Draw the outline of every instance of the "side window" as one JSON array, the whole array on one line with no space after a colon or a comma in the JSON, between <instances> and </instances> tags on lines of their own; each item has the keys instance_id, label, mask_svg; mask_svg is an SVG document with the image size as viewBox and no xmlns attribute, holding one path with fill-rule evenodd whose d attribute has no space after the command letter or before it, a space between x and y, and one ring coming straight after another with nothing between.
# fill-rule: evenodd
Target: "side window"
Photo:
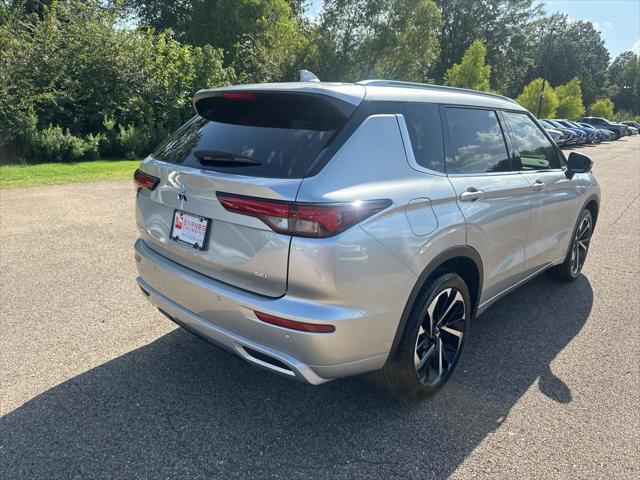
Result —
<instances>
[{"instance_id":1,"label":"side window","mask_svg":"<svg viewBox=\"0 0 640 480\"><path fill-rule=\"evenodd\" d=\"M444 148L441 122L437 104L421 103L408 103L404 105L404 115L412 146L415 159L418 164L422 167L441 172L444 172Z\"/></svg>"},{"instance_id":2,"label":"side window","mask_svg":"<svg viewBox=\"0 0 640 480\"><path fill-rule=\"evenodd\" d=\"M560 162L559 155L557 150L540 129L526 113L522 113L504 112L503 114L512 135L513 146L519 152L522 168L524 170L556 169L560 168Z\"/></svg>"},{"instance_id":3,"label":"side window","mask_svg":"<svg viewBox=\"0 0 640 480\"><path fill-rule=\"evenodd\" d=\"M490 110L449 107L446 109L450 141L452 150L451 157L447 156L446 167L447 173L473 173L502 172L512 170L511 163L508 155L504 137L496 113Z\"/></svg>"}]
</instances>

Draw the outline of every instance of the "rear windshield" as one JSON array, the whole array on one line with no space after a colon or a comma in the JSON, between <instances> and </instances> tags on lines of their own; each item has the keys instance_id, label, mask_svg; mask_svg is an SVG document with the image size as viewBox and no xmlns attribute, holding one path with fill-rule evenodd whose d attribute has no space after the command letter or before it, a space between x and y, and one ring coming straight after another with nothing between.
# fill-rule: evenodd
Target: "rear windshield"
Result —
<instances>
[{"instance_id":1,"label":"rear windshield","mask_svg":"<svg viewBox=\"0 0 640 480\"><path fill-rule=\"evenodd\" d=\"M302 178L317 155L344 125L356 107L333 98L303 94L257 93L243 91L222 93L200 100L196 105L199 115L195 116L162 143L152 155L157 159L186 166L235 174L262 177L289 178Z\"/></svg>"}]
</instances>

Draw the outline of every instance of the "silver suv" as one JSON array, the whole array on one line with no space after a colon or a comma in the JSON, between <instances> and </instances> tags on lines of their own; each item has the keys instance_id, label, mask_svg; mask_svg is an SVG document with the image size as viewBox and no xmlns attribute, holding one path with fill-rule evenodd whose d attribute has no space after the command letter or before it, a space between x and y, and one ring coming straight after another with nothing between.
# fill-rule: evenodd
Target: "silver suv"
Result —
<instances>
[{"instance_id":1,"label":"silver suv","mask_svg":"<svg viewBox=\"0 0 640 480\"><path fill-rule=\"evenodd\" d=\"M375 370L392 389L407 396L422 397L435 393L450 377L458 361L472 319L505 294L545 270L560 280L571 281L581 273L598 214L601 195L588 157L572 152L567 160L533 116L510 99L491 94L444 87L378 80L347 84L308 82L238 86L199 91L192 100L197 114L157 148L134 175L137 189L136 218L141 238L134 244L139 286L152 304L174 322L258 366L313 384Z\"/></svg>"}]
</instances>

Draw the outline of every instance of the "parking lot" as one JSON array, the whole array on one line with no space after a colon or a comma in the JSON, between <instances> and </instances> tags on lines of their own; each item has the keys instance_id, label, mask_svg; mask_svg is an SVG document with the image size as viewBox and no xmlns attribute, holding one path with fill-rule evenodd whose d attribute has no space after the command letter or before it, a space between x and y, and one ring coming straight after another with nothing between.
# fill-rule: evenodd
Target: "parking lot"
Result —
<instances>
[{"instance_id":1,"label":"parking lot","mask_svg":"<svg viewBox=\"0 0 640 480\"><path fill-rule=\"evenodd\" d=\"M592 156L604 198L584 274L573 284L559 284L541 276L494 305L475 322L460 364L450 383L431 401L405 405L379 391L369 377L351 378L312 388L252 367L177 328L147 304L135 286L133 190L130 180L0 191L1 369L0 478L349 478L544 478L637 478L640 474L640 293L640 135L607 144L576 149Z\"/></svg>"}]
</instances>

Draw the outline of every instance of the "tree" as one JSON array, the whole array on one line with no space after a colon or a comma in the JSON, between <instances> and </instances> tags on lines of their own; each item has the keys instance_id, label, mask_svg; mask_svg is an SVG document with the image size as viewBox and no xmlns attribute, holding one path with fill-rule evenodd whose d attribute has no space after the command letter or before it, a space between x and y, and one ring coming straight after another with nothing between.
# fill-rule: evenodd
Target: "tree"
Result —
<instances>
[{"instance_id":1,"label":"tree","mask_svg":"<svg viewBox=\"0 0 640 480\"><path fill-rule=\"evenodd\" d=\"M589 116L602 117L608 119L612 118L614 114L614 106L613 102L609 99L600 99L590 105L588 110Z\"/></svg>"},{"instance_id":2,"label":"tree","mask_svg":"<svg viewBox=\"0 0 640 480\"><path fill-rule=\"evenodd\" d=\"M445 84L451 86L483 91L489 91L490 87L489 80L491 72L491 65L485 65L485 59L487 51L485 45L480 41L476 39L467 50L462 58L461 63L453 65L445 74Z\"/></svg>"},{"instance_id":3,"label":"tree","mask_svg":"<svg viewBox=\"0 0 640 480\"><path fill-rule=\"evenodd\" d=\"M292 14L295 18L302 19L307 9L309 1L307 0L287 0L290 6Z\"/></svg>"},{"instance_id":4,"label":"tree","mask_svg":"<svg viewBox=\"0 0 640 480\"><path fill-rule=\"evenodd\" d=\"M481 40L487 48L487 63L492 65L492 77L494 85L499 86L501 91L514 97L523 85L522 81L531 63L530 52L535 42L535 22L543 13L539 2L532 0L435 0L442 14L443 26L438 33L441 49L439 57L431 73L438 82L442 81L446 72L464 53L475 40Z\"/></svg>"},{"instance_id":5,"label":"tree","mask_svg":"<svg viewBox=\"0 0 640 480\"><path fill-rule=\"evenodd\" d=\"M640 59L638 55L630 51L620 54L612 63L608 71L611 93L616 111L625 111L630 112L634 115L640 114Z\"/></svg>"},{"instance_id":6,"label":"tree","mask_svg":"<svg viewBox=\"0 0 640 480\"><path fill-rule=\"evenodd\" d=\"M554 85L567 83L574 77L578 77L581 83L582 93L585 103L589 104L602 95L605 84L609 59L609 54L600 33L596 30L591 22L579 21L574 21L564 14L555 14L539 22L537 39L539 39L533 47L533 51L537 53L532 60L532 67L526 76L527 80L539 77L546 77Z\"/></svg>"},{"instance_id":7,"label":"tree","mask_svg":"<svg viewBox=\"0 0 640 480\"><path fill-rule=\"evenodd\" d=\"M577 120L584 114L585 110L582 99L580 80L576 77L575 77L567 83L559 86L555 89L558 99L558 105L556 115L561 118L566 118L572 120Z\"/></svg>"},{"instance_id":8,"label":"tree","mask_svg":"<svg viewBox=\"0 0 640 480\"><path fill-rule=\"evenodd\" d=\"M537 78L526 85L521 93L516 99L518 103L531 112L537 115L542 88L543 78ZM553 88L546 82L541 110L539 114L539 118L550 118L555 116L558 105L558 98Z\"/></svg>"},{"instance_id":9,"label":"tree","mask_svg":"<svg viewBox=\"0 0 640 480\"><path fill-rule=\"evenodd\" d=\"M122 12L118 6L109 7L99 0L69 0L54 2L36 14L21 8L15 8L0 26L0 150L8 157L68 160L80 158L91 149L91 155L95 155L95 144L100 144L100 155L146 154L156 143L192 115L191 97L196 90L229 83L235 78L232 70L222 67L222 52L208 45L196 47L179 43L170 32L156 34L146 29L118 29Z\"/></svg>"},{"instance_id":10,"label":"tree","mask_svg":"<svg viewBox=\"0 0 640 480\"><path fill-rule=\"evenodd\" d=\"M403 80L425 81L438 53L437 33L441 24L440 15L433 0L326 0L320 16L320 22L316 35L315 56L308 55L304 63L323 79L331 80L352 81L380 77Z\"/></svg>"},{"instance_id":11,"label":"tree","mask_svg":"<svg viewBox=\"0 0 640 480\"><path fill-rule=\"evenodd\" d=\"M175 1L157 0L125 0L125 4L135 11L142 25L152 27L159 32L169 29L173 31L180 41L197 46L209 44L224 51L225 66L239 64L245 71L244 79L252 81L280 80L292 58L298 55L297 49L305 45L299 28L301 11L304 7L304 2L300 0L179 0Z\"/></svg>"},{"instance_id":12,"label":"tree","mask_svg":"<svg viewBox=\"0 0 640 480\"><path fill-rule=\"evenodd\" d=\"M631 51L627 51L618 55L611 63L608 70L608 78L611 83L615 84L619 83L622 73L627 64L634 61L638 59L638 55Z\"/></svg>"},{"instance_id":13,"label":"tree","mask_svg":"<svg viewBox=\"0 0 640 480\"><path fill-rule=\"evenodd\" d=\"M291 81L297 78L299 59L307 47L309 40L303 33L304 24L293 22L288 18L284 17L275 21L265 18L258 20L256 32L245 34L239 41L235 48L233 67L239 73L240 81L251 83L267 82L287 80ZM261 26L261 22L270 22L269 27Z\"/></svg>"}]
</instances>

